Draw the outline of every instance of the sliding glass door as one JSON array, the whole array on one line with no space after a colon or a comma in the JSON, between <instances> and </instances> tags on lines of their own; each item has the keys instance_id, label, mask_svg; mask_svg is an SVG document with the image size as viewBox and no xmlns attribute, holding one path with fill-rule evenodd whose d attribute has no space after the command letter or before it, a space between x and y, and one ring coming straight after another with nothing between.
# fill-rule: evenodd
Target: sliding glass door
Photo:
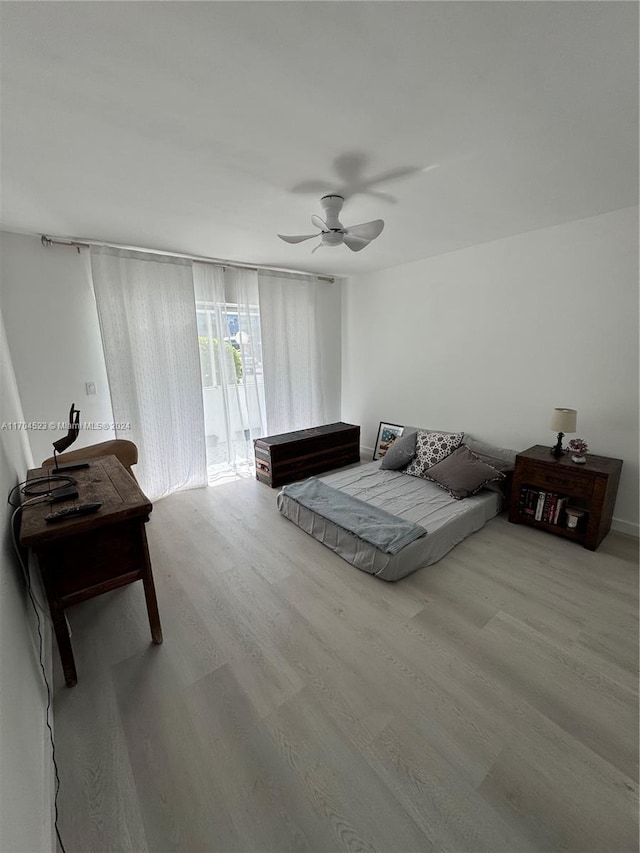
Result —
<instances>
[{"instance_id":1,"label":"sliding glass door","mask_svg":"<svg viewBox=\"0 0 640 853\"><path fill-rule=\"evenodd\" d=\"M196 287L196 307L209 482L215 482L230 473L251 476L254 472L253 439L265 434L265 410L260 318L255 280L240 271L219 269L208 266L196 271L197 263L193 268Z\"/></svg>"}]
</instances>

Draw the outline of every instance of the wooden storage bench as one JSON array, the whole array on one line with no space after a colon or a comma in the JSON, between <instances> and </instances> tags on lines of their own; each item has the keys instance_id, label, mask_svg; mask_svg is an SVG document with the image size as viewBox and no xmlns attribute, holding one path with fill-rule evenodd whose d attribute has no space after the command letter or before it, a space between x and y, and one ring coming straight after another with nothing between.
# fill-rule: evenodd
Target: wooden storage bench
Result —
<instances>
[{"instance_id":1,"label":"wooden storage bench","mask_svg":"<svg viewBox=\"0 0 640 853\"><path fill-rule=\"evenodd\" d=\"M254 439L256 478L272 487L276 487L346 465L359 462L360 426L339 422L283 434Z\"/></svg>"}]
</instances>

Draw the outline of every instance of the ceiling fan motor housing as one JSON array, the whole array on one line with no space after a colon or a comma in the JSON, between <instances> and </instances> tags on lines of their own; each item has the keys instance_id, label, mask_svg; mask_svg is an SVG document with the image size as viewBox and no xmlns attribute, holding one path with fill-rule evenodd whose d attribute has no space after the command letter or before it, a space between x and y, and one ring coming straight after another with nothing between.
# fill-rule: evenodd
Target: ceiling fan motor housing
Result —
<instances>
[{"instance_id":1,"label":"ceiling fan motor housing","mask_svg":"<svg viewBox=\"0 0 640 853\"><path fill-rule=\"evenodd\" d=\"M329 228L342 230L343 227L339 220L339 214L345 201L342 196L329 194L320 199L320 203L325 213L325 219L326 223ZM328 241L326 242L330 245L333 244Z\"/></svg>"}]
</instances>

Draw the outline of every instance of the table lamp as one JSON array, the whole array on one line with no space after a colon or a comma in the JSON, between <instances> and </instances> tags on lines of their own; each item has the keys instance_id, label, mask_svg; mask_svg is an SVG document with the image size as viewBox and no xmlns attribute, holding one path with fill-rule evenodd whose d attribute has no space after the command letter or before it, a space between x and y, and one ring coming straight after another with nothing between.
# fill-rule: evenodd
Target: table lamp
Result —
<instances>
[{"instance_id":1,"label":"table lamp","mask_svg":"<svg viewBox=\"0 0 640 853\"><path fill-rule=\"evenodd\" d=\"M556 457L560 457L565 453L561 443L565 433L572 433L576 431L577 417L577 411L572 409L564 408L556 408L553 410L550 427L553 431L558 433L557 443L551 450L551 454Z\"/></svg>"}]
</instances>

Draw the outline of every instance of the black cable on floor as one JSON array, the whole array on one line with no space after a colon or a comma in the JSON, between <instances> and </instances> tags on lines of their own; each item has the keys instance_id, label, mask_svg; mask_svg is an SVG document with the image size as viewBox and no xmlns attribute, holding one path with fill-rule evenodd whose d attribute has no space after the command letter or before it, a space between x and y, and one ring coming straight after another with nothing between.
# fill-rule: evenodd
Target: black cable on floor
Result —
<instances>
[{"instance_id":1,"label":"black cable on floor","mask_svg":"<svg viewBox=\"0 0 640 853\"><path fill-rule=\"evenodd\" d=\"M55 743L53 730L50 720L50 716L52 697L50 686L48 681L44 664L44 642L41 627L41 621L38 607L32 589L29 569L24 564L22 556L16 546L17 556L23 568L28 593L36 618L38 636L39 640L38 655L43 680L46 688L47 698L47 703L45 715L46 723L49 732L55 778L54 811L54 826L58 842L63 853L67 853L59 831L58 822L59 815L58 810L58 795L60 787L60 781L55 752ZM19 506L14 512L11 519L12 532L15 546L17 540L14 527L15 520L23 506ZM31 500L35 502L37 498Z\"/></svg>"},{"instance_id":2,"label":"black cable on floor","mask_svg":"<svg viewBox=\"0 0 640 853\"><path fill-rule=\"evenodd\" d=\"M52 761L54 769L55 779L54 812L54 826L56 834L62 853L66 852L58 827L58 796L60 785L60 781L58 767L55 752L55 743L53 730L50 721L51 699L51 691L43 661L43 638L41 628L41 622L39 612L32 594L30 581L27 590L36 616L39 641L39 662L47 694L46 721L47 727L49 731L52 753Z\"/></svg>"}]
</instances>

